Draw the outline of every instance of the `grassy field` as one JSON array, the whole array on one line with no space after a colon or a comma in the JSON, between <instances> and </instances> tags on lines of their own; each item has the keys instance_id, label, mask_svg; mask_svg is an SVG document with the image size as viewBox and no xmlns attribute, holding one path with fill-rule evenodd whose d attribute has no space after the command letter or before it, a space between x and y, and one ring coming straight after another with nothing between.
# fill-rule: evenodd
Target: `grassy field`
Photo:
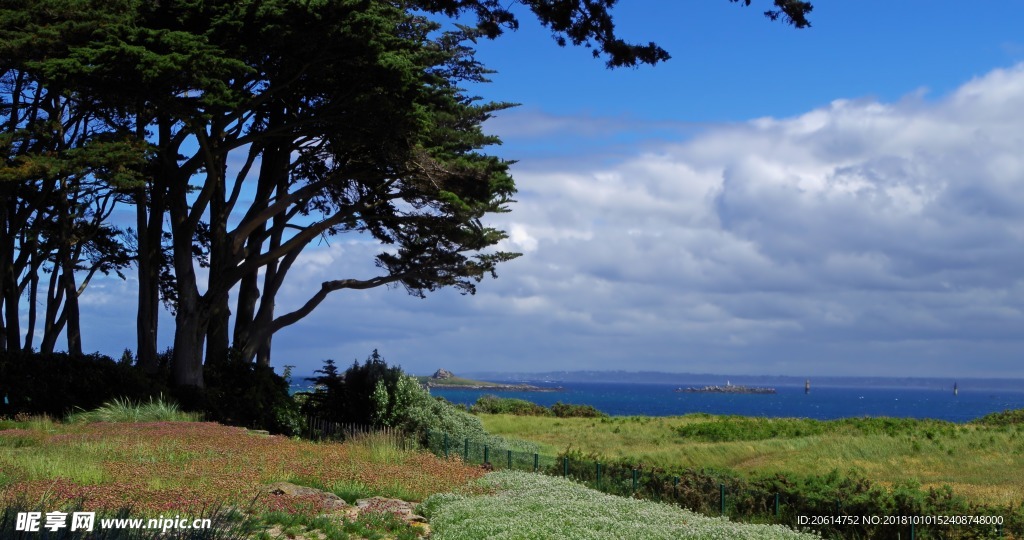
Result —
<instances>
[{"instance_id":1,"label":"grassy field","mask_svg":"<svg viewBox=\"0 0 1024 540\"><path fill-rule=\"evenodd\" d=\"M315 502L278 498L261 492L260 486L279 480L328 490L350 501L377 495L413 501L428 500L420 509L431 516L437 540L491 537L484 531L499 532L507 539L550 538L787 538L805 537L780 526L748 525L704 517L676 507L598 493L569 481L519 472L502 472L483 478L482 468L440 459L421 450L405 449L392 437L368 436L343 443L320 443L252 433L244 429L203 422L157 402L138 406L123 402L73 417L67 424L43 418L0 420L0 537L15 535L12 515L22 511L81 510L111 513L130 505L134 517L170 514L222 516L210 509L246 508L245 519L224 524L230 531L195 537L244 540L286 538L410 540L421 537L417 528L386 514L361 513L355 521L316 517L322 510ZM155 532L138 531L140 539L164 538Z\"/></svg>"},{"instance_id":2,"label":"grassy field","mask_svg":"<svg viewBox=\"0 0 1024 540\"><path fill-rule=\"evenodd\" d=\"M885 486L901 480L915 481L926 487L949 485L955 492L993 505L1024 502L1024 425L998 426L910 420L879 420L821 422L798 419L756 419L702 415L674 417L616 417L601 419L530 417L503 415L480 415L486 429L497 435L526 439L541 444L542 452L555 454L570 448L611 461L625 461L669 469L716 467L751 473L825 474L833 470L855 470Z\"/></svg>"},{"instance_id":3,"label":"grassy field","mask_svg":"<svg viewBox=\"0 0 1024 540\"><path fill-rule=\"evenodd\" d=\"M0 500L24 494L31 505L45 496L55 503L83 499L86 508L115 509L129 500L137 510L158 512L201 508L224 503L249 505L264 484L283 480L326 489L350 500L378 495L419 501L435 493L451 491L482 475L481 469L439 459L425 452L400 450L392 441L369 439L345 444L313 442L248 433L245 429L200 422L77 423L65 424L35 420L16 426L0 425Z\"/></svg>"}]
</instances>

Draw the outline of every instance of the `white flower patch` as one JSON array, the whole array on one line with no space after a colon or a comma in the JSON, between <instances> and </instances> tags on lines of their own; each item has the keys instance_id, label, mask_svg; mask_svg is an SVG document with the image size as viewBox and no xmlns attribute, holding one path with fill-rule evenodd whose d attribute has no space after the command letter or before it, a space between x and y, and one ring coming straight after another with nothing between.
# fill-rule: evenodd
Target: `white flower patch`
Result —
<instances>
[{"instance_id":1,"label":"white flower patch","mask_svg":"<svg viewBox=\"0 0 1024 540\"><path fill-rule=\"evenodd\" d=\"M731 539L770 540L819 538L813 534L797 532L780 525L757 525L736 523L724 518L712 518L667 504L608 495L565 479L515 471L501 471L488 474L477 485L494 491L489 494L468 496L447 494L431 496L420 508L430 519L435 540L476 540L482 538L509 540L551 538L590 540L635 539Z\"/></svg>"}]
</instances>

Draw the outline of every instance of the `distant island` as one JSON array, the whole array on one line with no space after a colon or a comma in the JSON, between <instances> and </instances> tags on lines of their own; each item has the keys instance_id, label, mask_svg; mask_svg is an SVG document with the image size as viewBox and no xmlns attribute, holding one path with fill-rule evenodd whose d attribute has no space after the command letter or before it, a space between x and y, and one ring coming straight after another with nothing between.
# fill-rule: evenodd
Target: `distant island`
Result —
<instances>
[{"instance_id":1,"label":"distant island","mask_svg":"<svg viewBox=\"0 0 1024 540\"><path fill-rule=\"evenodd\" d=\"M475 380L459 377L453 373L444 369L438 369L433 375L416 377L425 388L478 390L499 391L518 391L545 392L560 391L561 388L542 387L526 384L511 384L490 382Z\"/></svg>"},{"instance_id":2,"label":"distant island","mask_svg":"<svg viewBox=\"0 0 1024 540\"><path fill-rule=\"evenodd\" d=\"M776 389L768 387L752 387L741 385L733 385L728 382L723 386L713 385L696 388L695 387L677 388L674 392L699 393L720 393L743 394L777 394Z\"/></svg>"}]
</instances>

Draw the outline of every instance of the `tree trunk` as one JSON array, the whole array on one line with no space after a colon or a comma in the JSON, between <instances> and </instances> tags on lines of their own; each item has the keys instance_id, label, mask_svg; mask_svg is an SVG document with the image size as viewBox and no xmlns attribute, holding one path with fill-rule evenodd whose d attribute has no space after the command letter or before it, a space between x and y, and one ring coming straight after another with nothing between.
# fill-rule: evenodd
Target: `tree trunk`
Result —
<instances>
[{"instance_id":1,"label":"tree trunk","mask_svg":"<svg viewBox=\"0 0 1024 540\"><path fill-rule=\"evenodd\" d=\"M233 339L234 346L240 349L245 347L249 340L257 303L260 297L257 271L245 274L240 281L236 306ZM252 358L246 358L243 353L243 359L250 362ZM259 245L254 248L259 250Z\"/></svg>"},{"instance_id":2,"label":"tree trunk","mask_svg":"<svg viewBox=\"0 0 1024 540\"><path fill-rule=\"evenodd\" d=\"M218 169L215 175L211 175L214 186L210 202L210 263L207 293L204 299L208 307L208 320L206 363L219 363L227 360L230 344L230 320L229 296L230 284L226 283L226 277L230 269L230 240L227 236L227 221L229 217L226 198L226 154L220 154L215 164Z\"/></svg>"},{"instance_id":3,"label":"tree trunk","mask_svg":"<svg viewBox=\"0 0 1024 540\"><path fill-rule=\"evenodd\" d=\"M63 312L64 316L68 353L72 355L82 355L82 348L78 294L74 272L75 262L69 258L65 263L65 267L62 273L62 285L64 289L65 300Z\"/></svg>"},{"instance_id":4,"label":"tree trunk","mask_svg":"<svg viewBox=\"0 0 1024 540\"><path fill-rule=\"evenodd\" d=\"M6 324L6 349L12 351L16 351L20 349L20 343L19 296L17 289L16 277L10 272L5 277L7 282L3 286L5 310Z\"/></svg>"},{"instance_id":5,"label":"tree trunk","mask_svg":"<svg viewBox=\"0 0 1024 540\"><path fill-rule=\"evenodd\" d=\"M265 341L260 347L257 356L257 365L265 367L270 367L271 355L271 348L272 336L268 336Z\"/></svg>"},{"instance_id":6,"label":"tree trunk","mask_svg":"<svg viewBox=\"0 0 1024 540\"><path fill-rule=\"evenodd\" d=\"M202 366L203 343L206 333L205 321L197 286L197 280L193 265L193 240L196 230L194 222L190 220L188 200L188 184L186 178L174 178L169 183L168 189L173 245L173 262L175 271L177 299L172 374L175 386L200 388L204 386Z\"/></svg>"},{"instance_id":7,"label":"tree trunk","mask_svg":"<svg viewBox=\"0 0 1024 540\"><path fill-rule=\"evenodd\" d=\"M24 342L24 351L31 351L34 339L34 334L37 316L37 299L39 279L39 272L33 272L29 279L29 296L28 294L29 307L26 336Z\"/></svg>"},{"instance_id":8,"label":"tree trunk","mask_svg":"<svg viewBox=\"0 0 1024 540\"><path fill-rule=\"evenodd\" d=\"M211 304L209 319L207 326L206 363L221 363L227 360L230 346L230 339L229 322L230 312L227 308L230 296L225 292L219 294L215 297L208 299Z\"/></svg>"},{"instance_id":9,"label":"tree trunk","mask_svg":"<svg viewBox=\"0 0 1024 540\"><path fill-rule=\"evenodd\" d=\"M172 375L174 385L180 387L204 388L202 356L203 340L205 333L198 308L198 295L192 295L188 298L183 298L179 292L179 303L176 318L176 325L174 341Z\"/></svg>"},{"instance_id":10,"label":"tree trunk","mask_svg":"<svg viewBox=\"0 0 1024 540\"><path fill-rule=\"evenodd\" d=\"M58 325L59 309L63 300L63 287L59 287L59 271L55 268L49 277L46 295L46 306L44 314L43 334L40 348L40 352L44 354L50 354L54 351L60 331Z\"/></svg>"},{"instance_id":11,"label":"tree trunk","mask_svg":"<svg viewBox=\"0 0 1024 540\"><path fill-rule=\"evenodd\" d=\"M137 364L145 373L154 374L158 369L158 329L160 305L160 273L163 260L162 245L163 219L166 211L165 200L165 174L176 165L170 154L177 150L167 148L171 143L171 123L162 119L158 125L161 154L157 169L148 190L141 188L133 194L136 210L136 216L138 253L137 257L139 286L136 324L137 328ZM145 138L145 119L139 118L136 123L136 137Z\"/></svg>"},{"instance_id":12,"label":"tree trunk","mask_svg":"<svg viewBox=\"0 0 1024 540\"><path fill-rule=\"evenodd\" d=\"M134 195L137 213L138 275L139 288L138 292L136 325L137 335L137 364L145 373L154 374L158 369L158 355L157 342L159 311L159 276L162 257L161 248L162 219L163 213L162 208L157 208L158 195L154 192L150 198L151 206L147 217L146 194L140 191Z\"/></svg>"}]
</instances>

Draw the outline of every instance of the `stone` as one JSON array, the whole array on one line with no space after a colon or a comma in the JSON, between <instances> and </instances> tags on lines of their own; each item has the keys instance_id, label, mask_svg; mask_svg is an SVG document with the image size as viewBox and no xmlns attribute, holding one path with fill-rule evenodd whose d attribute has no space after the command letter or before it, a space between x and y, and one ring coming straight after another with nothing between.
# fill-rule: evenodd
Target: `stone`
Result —
<instances>
[{"instance_id":1,"label":"stone","mask_svg":"<svg viewBox=\"0 0 1024 540\"><path fill-rule=\"evenodd\" d=\"M319 499L326 510L332 512L344 510L350 506L345 500L335 494L314 488L298 485L287 482L276 482L262 487L262 491L273 495L295 497L307 497Z\"/></svg>"},{"instance_id":2,"label":"stone","mask_svg":"<svg viewBox=\"0 0 1024 540\"><path fill-rule=\"evenodd\" d=\"M398 499L393 499L377 496L370 498L357 500L356 505L359 509L361 513L371 512L384 513L389 513L409 523L426 523L427 519L415 513L415 504Z\"/></svg>"},{"instance_id":3,"label":"stone","mask_svg":"<svg viewBox=\"0 0 1024 540\"><path fill-rule=\"evenodd\" d=\"M432 376L431 378L436 379L449 379L455 377L453 373L444 369L438 369Z\"/></svg>"}]
</instances>

